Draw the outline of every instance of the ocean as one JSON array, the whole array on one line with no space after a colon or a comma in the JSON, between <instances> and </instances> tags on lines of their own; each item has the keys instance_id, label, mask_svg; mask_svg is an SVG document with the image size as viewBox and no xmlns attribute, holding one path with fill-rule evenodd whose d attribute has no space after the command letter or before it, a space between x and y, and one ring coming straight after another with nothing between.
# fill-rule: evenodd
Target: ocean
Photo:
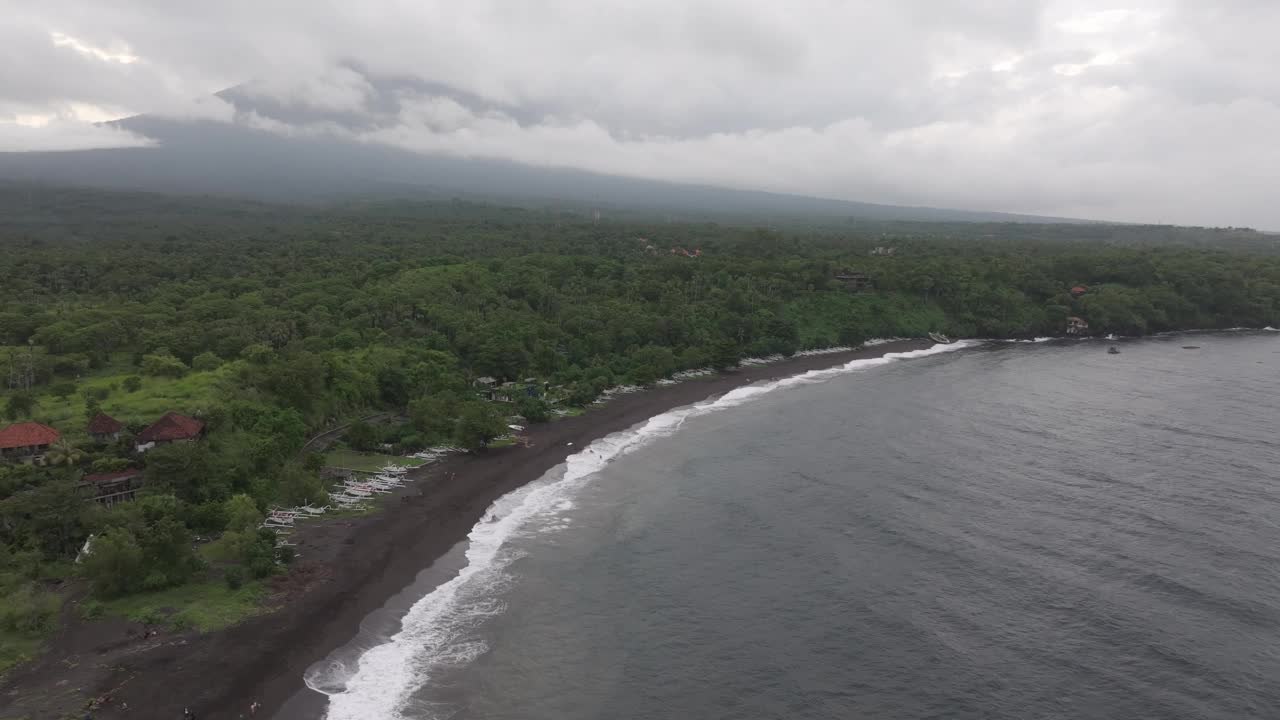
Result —
<instances>
[{"instance_id":1,"label":"ocean","mask_svg":"<svg viewBox=\"0 0 1280 720\"><path fill-rule=\"evenodd\" d=\"M924 718L1280 718L1280 333L1236 332L1113 341L965 342L753 386L662 415L596 442L544 477L500 500L460 547L369 622L356 643L310 669L307 684L329 695L329 720L375 719Z\"/></svg>"}]
</instances>

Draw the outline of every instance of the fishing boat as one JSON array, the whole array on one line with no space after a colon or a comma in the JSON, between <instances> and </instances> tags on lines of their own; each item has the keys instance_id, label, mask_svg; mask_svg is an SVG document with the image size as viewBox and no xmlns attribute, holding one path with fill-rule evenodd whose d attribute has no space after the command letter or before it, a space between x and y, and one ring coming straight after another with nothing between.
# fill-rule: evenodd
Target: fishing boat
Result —
<instances>
[{"instance_id":1,"label":"fishing boat","mask_svg":"<svg viewBox=\"0 0 1280 720\"><path fill-rule=\"evenodd\" d=\"M928 333L928 337L936 343L947 344L951 344L953 341L943 334L935 332Z\"/></svg>"},{"instance_id":2,"label":"fishing boat","mask_svg":"<svg viewBox=\"0 0 1280 720\"><path fill-rule=\"evenodd\" d=\"M1112 346L1108 348L1108 354L1118 354L1121 352L1114 346Z\"/></svg>"}]
</instances>

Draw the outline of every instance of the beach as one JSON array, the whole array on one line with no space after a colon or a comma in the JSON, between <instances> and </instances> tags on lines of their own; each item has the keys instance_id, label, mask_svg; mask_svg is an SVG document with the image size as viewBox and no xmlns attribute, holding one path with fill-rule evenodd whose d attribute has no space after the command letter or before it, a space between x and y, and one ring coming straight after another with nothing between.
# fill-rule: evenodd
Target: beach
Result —
<instances>
[{"instance_id":1,"label":"beach","mask_svg":"<svg viewBox=\"0 0 1280 720\"><path fill-rule=\"evenodd\" d=\"M696 378L618 396L582 415L528 427L522 445L454 456L415 471L417 480L390 497L378 512L354 518L330 518L313 521L294 535L300 556L287 575L274 582L273 611L212 634L164 632L150 639L127 622L99 623L99 633L63 633L52 641L51 651L35 662L14 672L4 683L7 698L30 693L48 694L62 680L91 698L111 693L111 703L97 711L96 718L177 717L188 707L200 718L238 718L259 702L255 717L269 717L304 689L303 674L312 665L354 638L364 619L416 580L419 573L461 543L495 500L542 475L591 442L669 410L724 393L739 386L844 364L849 361L930 347L928 340L905 340L826 354L797 356L766 365L748 365L727 373ZM75 672L68 673L67 656L75 657Z\"/></svg>"}]
</instances>

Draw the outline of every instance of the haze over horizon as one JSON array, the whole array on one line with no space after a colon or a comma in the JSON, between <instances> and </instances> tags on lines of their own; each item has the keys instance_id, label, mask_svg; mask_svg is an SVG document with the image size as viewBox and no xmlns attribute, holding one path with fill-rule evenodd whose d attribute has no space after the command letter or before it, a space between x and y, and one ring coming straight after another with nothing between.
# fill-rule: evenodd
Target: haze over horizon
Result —
<instances>
[{"instance_id":1,"label":"haze over horizon","mask_svg":"<svg viewBox=\"0 0 1280 720\"><path fill-rule=\"evenodd\" d=\"M7 72L0 78L0 152L59 151L147 146L158 142L135 127L102 123L141 114L198 127L216 123L299 139L585 170L612 175L860 201L1119 221L1280 228L1280 210L1269 196L1280 183L1280 152L1273 139L1280 122L1280 48L1272 39L1280 27L1280 5L1262 0L1197 3L1190 0L928 2L771 3L714 1L509 4L375 1L334 7L296 1L261 5L238 1L180 7L130 0L104 5L67 0L31 4L0 0L8 21L0 30Z\"/></svg>"}]
</instances>

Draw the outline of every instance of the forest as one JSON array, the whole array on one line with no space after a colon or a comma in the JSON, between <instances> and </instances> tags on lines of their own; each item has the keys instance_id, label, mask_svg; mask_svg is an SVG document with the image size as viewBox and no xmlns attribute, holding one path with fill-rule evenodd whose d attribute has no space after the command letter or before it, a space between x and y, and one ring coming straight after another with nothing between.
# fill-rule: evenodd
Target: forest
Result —
<instances>
[{"instance_id":1,"label":"forest","mask_svg":"<svg viewBox=\"0 0 1280 720\"><path fill-rule=\"evenodd\" d=\"M292 554L258 525L270 507L325 502L324 455L303 449L314 434L355 420L342 442L352 450L400 454L442 445L481 451L505 435L510 422L549 422L593 403L607 387L648 384L690 368L732 369L741 359L939 332L955 337L1016 338L1065 335L1073 317L1081 333L1139 335L1172 330L1280 326L1280 259L1274 237L1250 231L1096 226L944 225L751 226L635 217L605 218L538 208L500 207L465 201L384 201L322 206L274 206L230 200L6 186L0 192L0 423L41 423L61 433L37 463L0 462L0 666L29 653L54 624L68 592L88 591L87 612L104 612L124 599L188 586L240 590L282 571ZM169 411L203 422L202 439L139 451L129 438ZM136 499L106 507L85 496L85 476L138 469L144 484ZM125 427L108 439L90 434L89 421L104 413ZM90 534L95 550L75 562ZM357 422L377 412L390 422Z\"/></svg>"}]
</instances>

